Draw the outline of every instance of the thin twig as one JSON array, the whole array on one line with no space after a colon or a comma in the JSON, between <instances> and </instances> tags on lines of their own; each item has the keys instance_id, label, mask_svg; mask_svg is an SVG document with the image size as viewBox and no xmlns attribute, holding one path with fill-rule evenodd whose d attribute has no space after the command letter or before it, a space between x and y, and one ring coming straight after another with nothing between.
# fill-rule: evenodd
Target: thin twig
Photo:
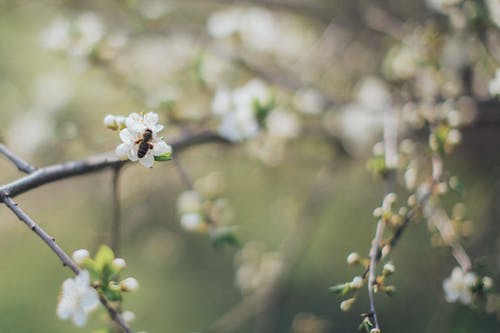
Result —
<instances>
[{"instance_id":1,"label":"thin twig","mask_svg":"<svg viewBox=\"0 0 500 333\"><path fill-rule=\"evenodd\" d=\"M41 238L59 258L64 266L69 267L77 276L80 272L80 269L62 249L55 243L55 239L48 234L28 215L8 196L1 196L0 198L11 211L40 238ZM105 307L113 321L126 333L132 333L132 332L118 312L110 305L106 298L100 295L100 300L103 306Z\"/></svg>"},{"instance_id":2,"label":"thin twig","mask_svg":"<svg viewBox=\"0 0 500 333\"><path fill-rule=\"evenodd\" d=\"M0 194L6 196L13 197L48 183L51 183L55 181L89 173L95 172L112 167L125 164L130 162L119 159L115 154L101 154L82 160L72 161L40 168L28 175L5 185L0 186ZM170 143L175 152L197 145L212 142L222 142L227 143L228 141L221 137L216 133L208 131L204 131L199 133L188 135Z\"/></svg>"},{"instance_id":3,"label":"thin twig","mask_svg":"<svg viewBox=\"0 0 500 333\"><path fill-rule=\"evenodd\" d=\"M440 234L443 240L451 249L452 254L457 262L459 264L463 271L469 271L472 266L471 260L462 245L458 242L456 234L448 216L443 210L438 209L438 211L431 213L435 218L428 218L434 225ZM443 173L443 160L436 152L432 158L432 175L434 184L438 184L441 180Z\"/></svg>"},{"instance_id":4,"label":"thin twig","mask_svg":"<svg viewBox=\"0 0 500 333\"><path fill-rule=\"evenodd\" d=\"M117 257L120 251L121 225L121 212L120 207L119 184L119 178L123 165L118 164L113 167L112 172L112 214L111 241L111 248Z\"/></svg>"},{"instance_id":5,"label":"thin twig","mask_svg":"<svg viewBox=\"0 0 500 333\"><path fill-rule=\"evenodd\" d=\"M386 177L386 194L393 192L394 188L395 174L394 170L397 168L398 161L397 150L397 116L394 110L387 108L384 113L384 143L385 163L386 167L389 171ZM370 260L368 271L368 291L370 307L370 315L373 320L374 328L380 329L374 301L374 289L376 282L376 266L379 259L380 245L381 245L385 227L385 221L381 218L377 224L375 235L372 241L370 252L369 254Z\"/></svg>"},{"instance_id":6,"label":"thin twig","mask_svg":"<svg viewBox=\"0 0 500 333\"><path fill-rule=\"evenodd\" d=\"M28 163L5 147L5 145L1 144L0 145L0 154L2 154L6 156L11 162L15 164L19 171L29 174L36 170L36 168Z\"/></svg>"}]
</instances>

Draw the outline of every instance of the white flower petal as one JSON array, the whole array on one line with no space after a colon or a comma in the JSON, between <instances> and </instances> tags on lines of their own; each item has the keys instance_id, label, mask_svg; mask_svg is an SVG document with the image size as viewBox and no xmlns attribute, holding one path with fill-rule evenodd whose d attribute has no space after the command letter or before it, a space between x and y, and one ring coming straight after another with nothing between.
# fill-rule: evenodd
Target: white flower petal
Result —
<instances>
[{"instance_id":1,"label":"white flower petal","mask_svg":"<svg viewBox=\"0 0 500 333\"><path fill-rule=\"evenodd\" d=\"M137 161L139 159L137 155L137 148L133 147L127 151L127 155L129 159L129 160L133 161Z\"/></svg>"},{"instance_id":2,"label":"white flower petal","mask_svg":"<svg viewBox=\"0 0 500 333\"><path fill-rule=\"evenodd\" d=\"M153 154L156 156L162 155L167 153L171 153L172 151L172 150L171 146L167 144L163 141L159 141L153 145Z\"/></svg>"},{"instance_id":3,"label":"white flower petal","mask_svg":"<svg viewBox=\"0 0 500 333\"><path fill-rule=\"evenodd\" d=\"M131 150L131 146L127 144L123 143L119 145L118 145L115 150L116 155L120 156L118 157L123 157L128 156L128 152Z\"/></svg>"},{"instance_id":4,"label":"white flower petal","mask_svg":"<svg viewBox=\"0 0 500 333\"><path fill-rule=\"evenodd\" d=\"M145 123L147 127L151 128L155 128L154 127L158 121L158 116L156 113L152 112L148 112L144 117L144 123Z\"/></svg>"},{"instance_id":5,"label":"white flower petal","mask_svg":"<svg viewBox=\"0 0 500 333\"><path fill-rule=\"evenodd\" d=\"M98 294L96 290L92 288L91 288L87 290L87 292L81 297L80 302L80 304L83 310L88 313L94 310L98 307L99 302L99 298Z\"/></svg>"},{"instance_id":6,"label":"white flower petal","mask_svg":"<svg viewBox=\"0 0 500 333\"><path fill-rule=\"evenodd\" d=\"M139 159L139 162L144 166L148 168L152 167L154 161L154 157L150 150L143 158Z\"/></svg>"},{"instance_id":7,"label":"white flower petal","mask_svg":"<svg viewBox=\"0 0 500 333\"><path fill-rule=\"evenodd\" d=\"M64 320L68 319L72 313L73 311L73 305L75 304L72 304L65 299L64 298L58 303L57 307L57 311L56 312L58 317Z\"/></svg>"},{"instance_id":8,"label":"white flower petal","mask_svg":"<svg viewBox=\"0 0 500 333\"><path fill-rule=\"evenodd\" d=\"M75 325L79 327L80 327L84 326L87 320L87 314L82 308L78 307L76 307L72 315L72 320Z\"/></svg>"},{"instance_id":9,"label":"white flower petal","mask_svg":"<svg viewBox=\"0 0 500 333\"><path fill-rule=\"evenodd\" d=\"M134 141L134 136L127 127L126 129L121 130L119 135L121 140L126 144L132 144Z\"/></svg>"},{"instance_id":10,"label":"white flower petal","mask_svg":"<svg viewBox=\"0 0 500 333\"><path fill-rule=\"evenodd\" d=\"M156 125L152 128L152 129L154 133L156 133L161 131L165 128L163 127L165 126L158 124Z\"/></svg>"}]
</instances>

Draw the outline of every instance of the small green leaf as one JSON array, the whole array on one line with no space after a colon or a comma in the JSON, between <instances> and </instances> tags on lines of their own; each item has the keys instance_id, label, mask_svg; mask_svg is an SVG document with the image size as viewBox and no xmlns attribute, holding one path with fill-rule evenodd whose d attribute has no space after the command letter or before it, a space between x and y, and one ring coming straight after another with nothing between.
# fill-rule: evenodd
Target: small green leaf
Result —
<instances>
[{"instance_id":1,"label":"small green leaf","mask_svg":"<svg viewBox=\"0 0 500 333\"><path fill-rule=\"evenodd\" d=\"M96 254L95 259L95 268L102 273L103 270L105 266L111 266L115 256L114 255L113 251L107 246L106 245L102 245Z\"/></svg>"},{"instance_id":2,"label":"small green leaf","mask_svg":"<svg viewBox=\"0 0 500 333\"><path fill-rule=\"evenodd\" d=\"M353 290L350 286L350 284L348 283L344 283L342 284L336 285L329 288L329 291L335 293L335 294L339 294L343 296L347 295L347 294Z\"/></svg>"},{"instance_id":3,"label":"small green leaf","mask_svg":"<svg viewBox=\"0 0 500 333\"><path fill-rule=\"evenodd\" d=\"M239 247L240 243L235 234L235 227L219 227L214 231L210 233L210 238L212 245L216 248L222 248L227 245L230 246Z\"/></svg>"},{"instance_id":4,"label":"small green leaf","mask_svg":"<svg viewBox=\"0 0 500 333\"><path fill-rule=\"evenodd\" d=\"M172 152L161 155L158 156L154 156L154 160L157 161L170 161L172 158L172 153L170 153Z\"/></svg>"}]
</instances>

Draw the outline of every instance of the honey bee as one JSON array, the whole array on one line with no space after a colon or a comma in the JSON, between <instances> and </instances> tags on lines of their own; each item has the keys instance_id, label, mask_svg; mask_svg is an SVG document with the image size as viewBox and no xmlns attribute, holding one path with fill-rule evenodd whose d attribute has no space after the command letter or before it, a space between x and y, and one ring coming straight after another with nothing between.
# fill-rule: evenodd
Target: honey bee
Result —
<instances>
[{"instance_id":1,"label":"honey bee","mask_svg":"<svg viewBox=\"0 0 500 333\"><path fill-rule=\"evenodd\" d=\"M149 149L153 149L153 145L150 141L152 140L153 136L152 130L150 129L146 129L143 133L141 138L135 141L135 144L139 144L137 155L138 158L143 158L147 153Z\"/></svg>"}]
</instances>

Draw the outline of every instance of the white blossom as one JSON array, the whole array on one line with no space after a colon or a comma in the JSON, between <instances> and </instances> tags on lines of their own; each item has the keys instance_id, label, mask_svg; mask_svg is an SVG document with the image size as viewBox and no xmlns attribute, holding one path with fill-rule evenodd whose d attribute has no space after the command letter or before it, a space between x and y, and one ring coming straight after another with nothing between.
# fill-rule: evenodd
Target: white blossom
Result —
<instances>
[{"instance_id":1,"label":"white blossom","mask_svg":"<svg viewBox=\"0 0 500 333\"><path fill-rule=\"evenodd\" d=\"M58 317L64 320L71 318L74 324L78 326L84 326L87 320L87 316L97 308L99 303L99 297L97 291L90 286L90 280L89 271L83 270L73 279L69 279L65 280L62 286L62 293L57 308L57 313Z\"/></svg>"},{"instance_id":2,"label":"white blossom","mask_svg":"<svg viewBox=\"0 0 500 333\"><path fill-rule=\"evenodd\" d=\"M443 281L443 288L445 292L445 297L447 301L451 303L459 301L466 305L470 304L472 301L472 288L477 282L477 277L475 273L471 272L466 273L459 267L455 267L452 272L451 276Z\"/></svg>"},{"instance_id":3,"label":"white blossom","mask_svg":"<svg viewBox=\"0 0 500 333\"><path fill-rule=\"evenodd\" d=\"M261 106L267 106L271 104L272 100L272 95L269 87L260 80L254 79L243 86L232 91L222 88L218 89L212 102L212 113L220 117L221 121L218 131L220 135L231 141L237 142L253 138L259 133L259 126L256 114L256 105Z\"/></svg>"},{"instance_id":4,"label":"white blossom","mask_svg":"<svg viewBox=\"0 0 500 333\"><path fill-rule=\"evenodd\" d=\"M80 249L75 251L74 251L72 255L72 258L78 266L82 265L85 260L90 257L89 251L85 249Z\"/></svg>"},{"instance_id":5,"label":"white blossom","mask_svg":"<svg viewBox=\"0 0 500 333\"><path fill-rule=\"evenodd\" d=\"M150 112L143 116L136 113L129 115L125 121L126 126L127 127L120 131L120 137L123 142L115 150L116 154L121 157L127 157L132 161L139 161L144 167L152 167L154 160L154 156L159 156L167 153L171 153L172 149L163 139L158 137L158 132L162 130L164 126L156 123L158 122L158 114ZM147 151L143 157L139 158L138 153L139 147L143 141L146 130L150 130L152 135L151 139L148 143L152 145L152 149L147 148Z\"/></svg>"}]
</instances>

